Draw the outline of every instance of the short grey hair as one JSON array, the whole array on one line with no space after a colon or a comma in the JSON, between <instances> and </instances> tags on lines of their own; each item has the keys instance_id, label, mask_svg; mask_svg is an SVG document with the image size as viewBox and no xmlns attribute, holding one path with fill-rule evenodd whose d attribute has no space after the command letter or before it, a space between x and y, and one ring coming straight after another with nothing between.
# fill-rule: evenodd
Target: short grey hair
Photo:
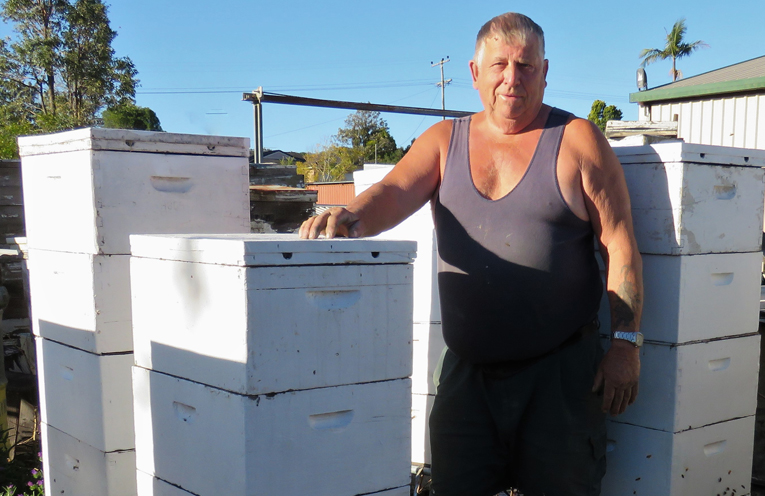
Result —
<instances>
[{"instance_id":1,"label":"short grey hair","mask_svg":"<svg viewBox=\"0 0 765 496\"><path fill-rule=\"evenodd\" d=\"M495 36L507 43L526 42L529 35L535 35L539 42L541 59L545 58L545 50L544 33L541 27L528 17L522 14L510 12L495 17L484 24L478 33L476 41L475 54L475 60L478 61L482 58L484 45L489 37Z\"/></svg>"}]
</instances>

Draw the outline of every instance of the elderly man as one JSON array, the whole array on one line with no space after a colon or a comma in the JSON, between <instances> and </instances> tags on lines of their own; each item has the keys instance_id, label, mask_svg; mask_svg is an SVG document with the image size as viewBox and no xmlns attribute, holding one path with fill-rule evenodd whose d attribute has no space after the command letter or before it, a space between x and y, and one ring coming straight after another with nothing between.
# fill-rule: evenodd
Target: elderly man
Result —
<instances>
[{"instance_id":1,"label":"elderly man","mask_svg":"<svg viewBox=\"0 0 765 496\"><path fill-rule=\"evenodd\" d=\"M542 103L548 69L542 29L526 16L510 12L490 20L478 33L474 59L469 63L474 84L485 110L466 118L440 122L423 133L408 153L383 180L356 198L346 209L336 208L308 220L299 229L302 238L373 235L394 226L430 200L433 206L439 253L438 275L444 337L448 348L443 358L436 398L430 420L434 496L490 495L512 487L527 495L598 495L605 470L605 414L620 414L637 398L641 336L638 332L642 299L641 261L633 234L629 198L621 166L601 132L589 122ZM594 235L607 268L607 287L612 323L611 347L604 357L599 343L597 313L603 286L594 254Z\"/></svg>"}]
</instances>

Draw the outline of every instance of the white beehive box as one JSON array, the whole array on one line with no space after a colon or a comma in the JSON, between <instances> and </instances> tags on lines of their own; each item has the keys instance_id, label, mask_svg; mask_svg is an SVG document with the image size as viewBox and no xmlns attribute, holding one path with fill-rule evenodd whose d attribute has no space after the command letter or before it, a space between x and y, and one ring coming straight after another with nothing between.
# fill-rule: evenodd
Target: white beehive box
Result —
<instances>
[{"instance_id":1,"label":"white beehive box","mask_svg":"<svg viewBox=\"0 0 765 496\"><path fill-rule=\"evenodd\" d=\"M129 255L95 255L84 253L71 253L31 249L28 262L30 280L33 329L34 334L96 354L133 351L130 300Z\"/></svg>"},{"instance_id":2,"label":"white beehive box","mask_svg":"<svg viewBox=\"0 0 765 496\"><path fill-rule=\"evenodd\" d=\"M231 494L272 495L276 494L353 495L377 492L385 489L403 487L409 483L410 461L410 418L411 396L410 379L405 379L255 396L240 395L137 367L133 367L136 420L137 469L200 495L218 494L222 486Z\"/></svg>"},{"instance_id":3,"label":"white beehive box","mask_svg":"<svg viewBox=\"0 0 765 496\"><path fill-rule=\"evenodd\" d=\"M433 405L435 399L435 395L429 394L420 394L412 393L412 451L411 455L413 464L420 464L431 465L431 454L429 430L429 418Z\"/></svg>"},{"instance_id":4,"label":"white beehive box","mask_svg":"<svg viewBox=\"0 0 765 496\"><path fill-rule=\"evenodd\" d=\"M618 147L614 149L623 167L630 195L635 233L641 253L681 255L708 253L752 252L761 250L763 217L765 151L673 142L637 147Z\"/></svg>"},{"instance_id":5,"label":"white beehive box","mask_svg":"<svg viewBox=\"0 0 765 496\"><path fill-rule=\"evenodd\" d=\"M412 364L411 269L415 243L372 240L300 240L293 235L251 235L221 236L134 236L131 262L135 356L137 365L242 394L257 394L410 377Z\"/></svg>"},{"instance_id":6,"label":"white beehive box","mask_svg":"<svg viewBox=\"0 0 765 496\"><path fill-rule=\"evenodd\" d=\"M26 229L29 248L96 254L130 254L128 235L136 233L223 232L249 232L249 200L248 139L97 128L89 128L49 135L22 137L19 142L22 165Z\"/></svg>"},{"instance_id":7,"label":"white beehive box","mask_svg":"<svg viewBox=\"0 0 765 496\"><path fill-rule=\"evenodd\" d=\"M446 345L444 341L442 330L442 324L438 323L415 323L413 327L413 357L412 390L414 394L436 394L433 378L434 373L437 365Z\"/></svg>"},{"instance_id":8,"label":"white beehive box","mask_svg":"<svg viewBox=\"0 0 765 496\"><path fill-rule=\"evenodd\" d=\"M678 432L755 414L757 407L757 398L760 338L759 333L750 336L675 346L645 343L641 350L641 365L640 388L637 400L622 414L617 417L617 421L669 432ZM608 339L604 338L604 348L608 348Z\"/></svg>"},{"instance_id":9,"label":"white beehive box","mask_svg":"<svg viewBox=\"0 0 765 496\"><path fill-rule=\"evenodd\" d=\"M103 452L132 449L134 445L131 368L133 361L132 354L96 355L62 345L46 339L36 338L41 421Z\"/></svg>"},{"instance_id":10,"label":"white beehive box","mask_svg":"<svg viewBox=\"0 0 765 496\"><path fill-rule=\"evenodd\" d=\"M616 422L608 422L608 436L607 471L602 483L602 494L612 496L647 495L653 496L750 495L755 416L751 416L675 434Z\"/></svg>"},{"instance_id":11,"label":"white beehive box","mask_svg":"<svg viewBox=\"0 0 765 496\"><path fill-rule=\"evenodd\" d=\"M376 236L377 239L405 240L412 240L417 242L417 257L414 263L414 290L413 323L441 322L440 304L437 281L437 246L432 213L430 203L426 205L395 227ZM357 195L381 180L394 166L376 166L353 173L355 190Z\"/></svg>"},{"instance_id":12,"label":"white beehive box","mask_svg":"<svg viewBox=\"0 0 765 496\"><path fill-rule=\"evenodd\" d=\"M136 487L135 450L127 450L112 452L103 452L43 422L41 425L45 491L47 495L98 496L136 496Z\"/></svg>"},{"instance_id":13,"label":"white beehive box","mask_svg":"<svg viewBox=\"0 0 765 496\"><path fill-rule=\"evenodd\" d=\"M667 343L683 343L752 333L758 331L762 252L696 255L692 256L642 255L643 269L644 300L641 327L647 340ZM610 308L604 291L600 309L601 333L610 334Z\"/></svg>"}]
</instances>

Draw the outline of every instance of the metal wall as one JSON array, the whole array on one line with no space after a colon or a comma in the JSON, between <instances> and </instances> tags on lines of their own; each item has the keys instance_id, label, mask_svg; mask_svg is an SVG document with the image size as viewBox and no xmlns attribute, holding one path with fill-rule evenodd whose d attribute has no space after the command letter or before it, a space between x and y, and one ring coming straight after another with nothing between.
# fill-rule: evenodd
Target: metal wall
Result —
<instances>
[{"instance_id":1,"label":"metal wall","mask_svg":"<svg viewBox=\"0 0 765 496\"><path fill-rule=\"evenodd\" d=\"M683 102L650 104L649 112L641 112L641 120L662 121L679 120L678 136L689 143L694 143L746 148L765 149L765 94L761 95L747 95Z\"/></svg>"}]
</instances>

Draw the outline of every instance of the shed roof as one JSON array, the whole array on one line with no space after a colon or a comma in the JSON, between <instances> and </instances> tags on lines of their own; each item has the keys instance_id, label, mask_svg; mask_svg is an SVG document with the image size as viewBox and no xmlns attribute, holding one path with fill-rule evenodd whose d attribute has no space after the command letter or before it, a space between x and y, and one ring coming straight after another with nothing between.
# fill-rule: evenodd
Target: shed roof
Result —
<instances>
[{"instance_id":1,"label":"shed roof","mask_svg":"<svg viewBox=\"0 0 765 496\"><path fill-rule=\"evenodd\" d=\"M760 90L765 90L765 56L759 57L694 76L648 90L630 94L630 103L672 100L684 98L691 98L701 96L725 94Z\"/></svg>"}]
</instances>

